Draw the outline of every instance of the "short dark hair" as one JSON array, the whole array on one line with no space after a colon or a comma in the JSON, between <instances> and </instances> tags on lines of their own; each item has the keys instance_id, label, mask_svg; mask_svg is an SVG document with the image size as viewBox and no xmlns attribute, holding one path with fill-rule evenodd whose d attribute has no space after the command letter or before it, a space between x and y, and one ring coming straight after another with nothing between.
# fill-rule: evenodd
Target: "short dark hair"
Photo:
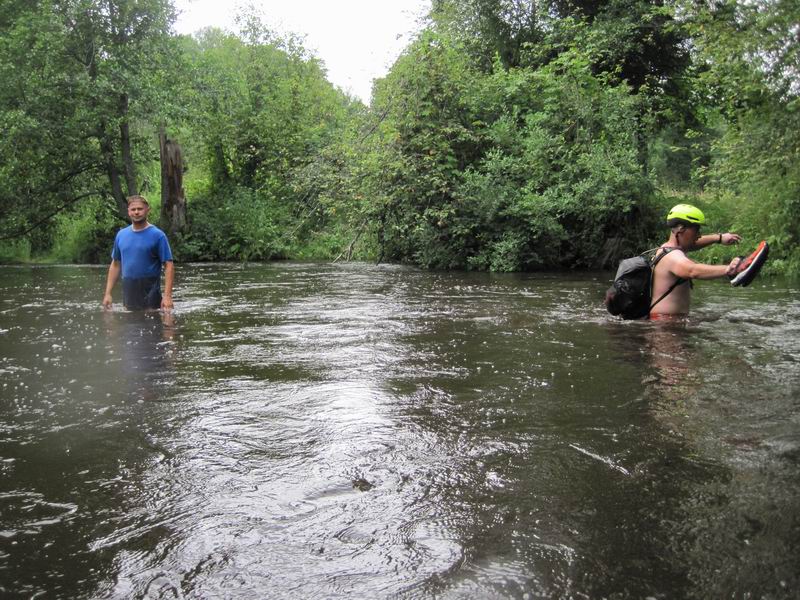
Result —
<instances>
[{"instance_id":1,"label":"short dark hair","mask_svg":"<svg viewBox=\"0 0 800 600\"><path fill-rule=\"evenodd\" d=\"M145 197L140 195L131 195L126 198L126 203L128 206L131 202L138 201L144 203L145 205L149 207L149 203Z\"/></svg>"},{"instance_id":2,"label":"short dark hair","mask_svg":"<svg viewBox=\"0 0 800 600\"><path fill-rule=\"evenodd\" d=\"M667 225L670 229L681 225L689 227L695 227L699 229L702 226L698 223L692 223L683 219L678 218L674 218L667 221Z\"/></svg>"}]
</instances>

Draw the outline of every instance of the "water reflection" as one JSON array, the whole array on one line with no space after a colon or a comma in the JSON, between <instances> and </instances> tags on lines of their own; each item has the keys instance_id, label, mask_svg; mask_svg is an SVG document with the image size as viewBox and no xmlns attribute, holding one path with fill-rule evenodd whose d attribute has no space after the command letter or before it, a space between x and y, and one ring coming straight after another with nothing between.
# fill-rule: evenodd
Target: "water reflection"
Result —
<instances>
[{"instance_id":1,"label":"water reflection","mask_svg":"<svg viewBox=\"0 0 800 600\"><path fill-rule=\"evenodd\" d=\"M105 337L109 347L108 369L117 371L116 376L124 382L130 396L139 402L156 401L160 395L158 385L168 384L174 377L174 367L176 356L176 340L177 328L175 314L171 311L122 311L102 310Z\"/></svg>"},{"instance_id":2,"label":"water reflection","mask_svg":"<svg viewBox=\"0 0 800 600\"><path fill-rule=\"evenodd\" d=\"M697 386L699 378L697 373L693 373L690 348L686 341L693 333L691 327L685 317L671 320L664 320L651 323L645 334L647 355L657 376L655 384L667 399L677 400Z\"/></svg>"},{"instance_id":3,"label":"water reflection","mask_svg":"<svg viewBox=\"0 0 800 600\"><path fill-rule=\"evenodd\" d=\"M655 419L662 423L666 432L683 446L681 474L693 473L683 484L683 488L668 535L676 563L687 576L687 593L697 597L737 597L755 593L779 598L790 597L798 581L789 563L797 559L773 550L796 545L800 539L793 524L800 504L796 496L774 495L775 489L795 486L787 478L797 478L797 463L787 468L771 451L769 438L790 426L785 416L797 405L784 396L786 388L778 382L787 378L797 380L796 349L776 356L775 349L787 347L775 335L782 339L797 316L784 323L777 321L776 314L797 315L796 306L784 301L769 305L753 303L752 297L739 296L740 304L723 304L717 295L696 316L675 322L651 324L644 328L655 376L647 380Z\"/></svg>"},{"instance_id":4,"label":"water reflection","mask_svg":"<svg viewBox=\"0 0 800 600\"><path fill-rule=\"evenodd\" d=\"M0 330L2 385L0 392L0 468L3 472L0 481L0 591L4 597L33 597L47 590L56 598L83 594L94 587L92 574L102 563L101 557L88 557L85 551L86 540L111 512L107 509L115 504L117 490L125 485L125 468L140 455L131 435L120 434L118 426L123 409L114 396L113 369L109 369L108 352L99 306L86 300L87 292L100 282L94 269L59 268L8 268L0 279L3 300L0 306Z\"/></svg>"}]
</instances>

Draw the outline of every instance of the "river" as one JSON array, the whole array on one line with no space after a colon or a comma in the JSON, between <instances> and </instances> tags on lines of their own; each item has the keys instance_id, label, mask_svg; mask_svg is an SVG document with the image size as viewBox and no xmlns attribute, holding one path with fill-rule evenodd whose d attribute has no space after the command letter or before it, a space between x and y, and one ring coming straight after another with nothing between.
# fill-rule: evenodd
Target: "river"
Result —
<instances>
[{"instance_id":1,"label":"river","mask_svg":"<svg viewBox=\"0 0 800 600\"><path fill-rule=\"evenodd\" d=\"M765 277L746 289L709 281L696 285L692 318L680 323L621 322L607 315L601 303L609 274L532 274L438 273L387 265L274 263L179 265L173 315L103 311L99 305L106 269L88 266L0 267L0 595L4 598L440 598L798 598L800 582L800 289Z\"/></svg>"}]
</instances>

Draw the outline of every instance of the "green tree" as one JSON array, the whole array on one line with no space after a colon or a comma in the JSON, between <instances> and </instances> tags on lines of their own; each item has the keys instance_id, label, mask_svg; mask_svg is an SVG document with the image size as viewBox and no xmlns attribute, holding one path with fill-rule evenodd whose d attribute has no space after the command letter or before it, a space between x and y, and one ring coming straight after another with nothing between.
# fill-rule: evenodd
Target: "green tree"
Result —
<instances>
[{"instance_id":1,"label":"green tree","mask_svg":"<svg viewBox=\"0 0 800 600\"><path fill-rule=\"evenodd\" d=\"M697 79L697 89L713 101L706 113L707 121L721 132L711 146L711 162L697 173L706 188L706 195L725 209L730 221L752 241L766 237L773 245L771 268L800 275L800 142L796 133L800 124L800 41L797 37L800 9L797 3L779 0L761 0L750 3L729 1L706 6L693 4L686 7L686 20L694 36L697 60L702 66Z\"/></svg>"},{"instance_id":2,"label":"green tree","mask_svg":"<svg viewBox=\"0 0 800 600\"><path fill-rule=\"evenodd\" d=\"M192 206L195 218L184 248L194 258L263 259L287 256L296 251L297 243L308 230L320 225L325 216L320 203L325 149L338 139L338 132L347 124L349 100L326 81L324 69L318 59L308 53L297 38L278 36L263 24L258 16L246 13L240 18L242 30L236 35L215 29L204 30L194 39L184 40L189 68L188 95L191 99L187 131L192 138L200 171L208 173L206 185L199 190Z\"/></svg>"},{"instance_id":3,"label":"green tree","mask_svg":"<svg viewBox=\"0 0 800 600\"><path fill-rule=\"evenodd\" d=\"M83 94L84 86L79 74L67 58L66 40L62 22L51 3L32 4L21 1L3 3L0 14L0 76L5 84L0 87L0 218L0 236L7 237L31 234L35 248L47 243L46 233L34 230L64 208L94 194L103 193L96 176L102 168L99 155L82 126L87 120L86 110L72 99Z\"/></svg>"},{"instance_id":4,"label":"green tree","mask_svg":"<svg viewBox=\"0 0 800 600\"><path fill-rule=\"evenodd\" d=\"M158 101L169 95L161 85L165 60L174 55L169 33L175 11L167 0L43 0L35 2L13 1L3 3L0 15L0 74L5 84L0 95L0 156L3 166L0 172L0 205L3 236L32 235L46 246L47 232L34 232L54 216L88 198L108 197L122 216L125 212L125 196L139 191L141 177L137 176L137 161L152 155L147 132L137 132L137 126L152 121Z\"/></svg>"},{"instance_id":5,"label":"green tree","mask_svg":"<svg viewBox=\"0 0 800 600\"><path fill-rule=\"evenodd\" d=\"M437 30L456 40L471 59L471 63L479 70L486 72L493 70L495 57L499 58L501 65L505 68L520 66L525 49L542 44L547 38L552 16L549 5L533 0L433 0L431 16Z\"/></svg>"},{"instance_id":6,"label":"green tree","mask_svg":"<svg viewBox=\"0 0 800 600\"><path fill-rule=\"evenodd\" d=\"M545 3L526 0L468 0L464 2L435 0L432 16L435 27L460 43L480 70L488 73L497 68L543 68L562 53L578 50L588 59L594 74L605 78L609 85L622 85L631 93L643 96L638 117L637 145L642 169L649 170L651 153L659 175L674 181L676 175L670 170L677 163L665 148L685 147L683 152L694 143L683 136L683 131L702 129L695 115L697 110L687 76L691 66L687 33L681 22L675 18L675 6L660 0L575 0L549 0ZM685 166L678 175L681 180L688 180L689 170Z\"/></svg>"},{"instance_id":7,"label":"green tree","mask_svg":"<svg viewBox=\"0 0 800 600\"><path fill-rule=\"evenodd\" d=\"M543 68L506 68L498 62L489 76L474 68L458 39L428 31L401 59L378 89L375 106L389 115L382 129L386 158L379 233L386 257L436 268L475 268L507 271L560 266L594 265L614 257L626 247L617 230L626 224L630 244L640 242L648 236L649 202L654 193L637 160L638 97L625 86L609 84L607 77L593 75L590 60L579 52L566 52Z\"/></svg>"},{"instance_id":8,"label":"green tree","mask_svg":"<svg viewBox=\"0 0 800 600\"><path fill-rule=\"evenodd\" d=\"M382 156L383 193L378 195L382 204L377 212L380 228L381 255L389 259L408 260L422 265L449 268L463 266L463 257L448 246L448 237L443 227L449 220L453 206L453 194L461 172L482 154L483 147L480 130L472 125L477 119L470 104L471 93L477 73L465 53L446 36L428 32L422 36L396 64L385 80L375 91L374 109L387 115L381 126L381 134L385 147L379 152Z\"/></svg>"}]
</instances>

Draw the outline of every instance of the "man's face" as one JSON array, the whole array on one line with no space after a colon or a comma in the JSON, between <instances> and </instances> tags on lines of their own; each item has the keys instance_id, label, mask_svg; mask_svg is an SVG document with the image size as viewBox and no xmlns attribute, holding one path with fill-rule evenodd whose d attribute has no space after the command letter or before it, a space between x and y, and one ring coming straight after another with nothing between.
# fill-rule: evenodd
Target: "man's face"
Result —
<instances>
[{"instance_id":1,"label":"man's face","mask_svg":"<svg viewBox=\"0 0 800 600\"><path fill-rule=\"evenodd\" d=\"M128 215L132 223L141 223L146 221L150 209L148 205L143 202L135 200L128 203Z\"/></svg>"}]
</instances>

